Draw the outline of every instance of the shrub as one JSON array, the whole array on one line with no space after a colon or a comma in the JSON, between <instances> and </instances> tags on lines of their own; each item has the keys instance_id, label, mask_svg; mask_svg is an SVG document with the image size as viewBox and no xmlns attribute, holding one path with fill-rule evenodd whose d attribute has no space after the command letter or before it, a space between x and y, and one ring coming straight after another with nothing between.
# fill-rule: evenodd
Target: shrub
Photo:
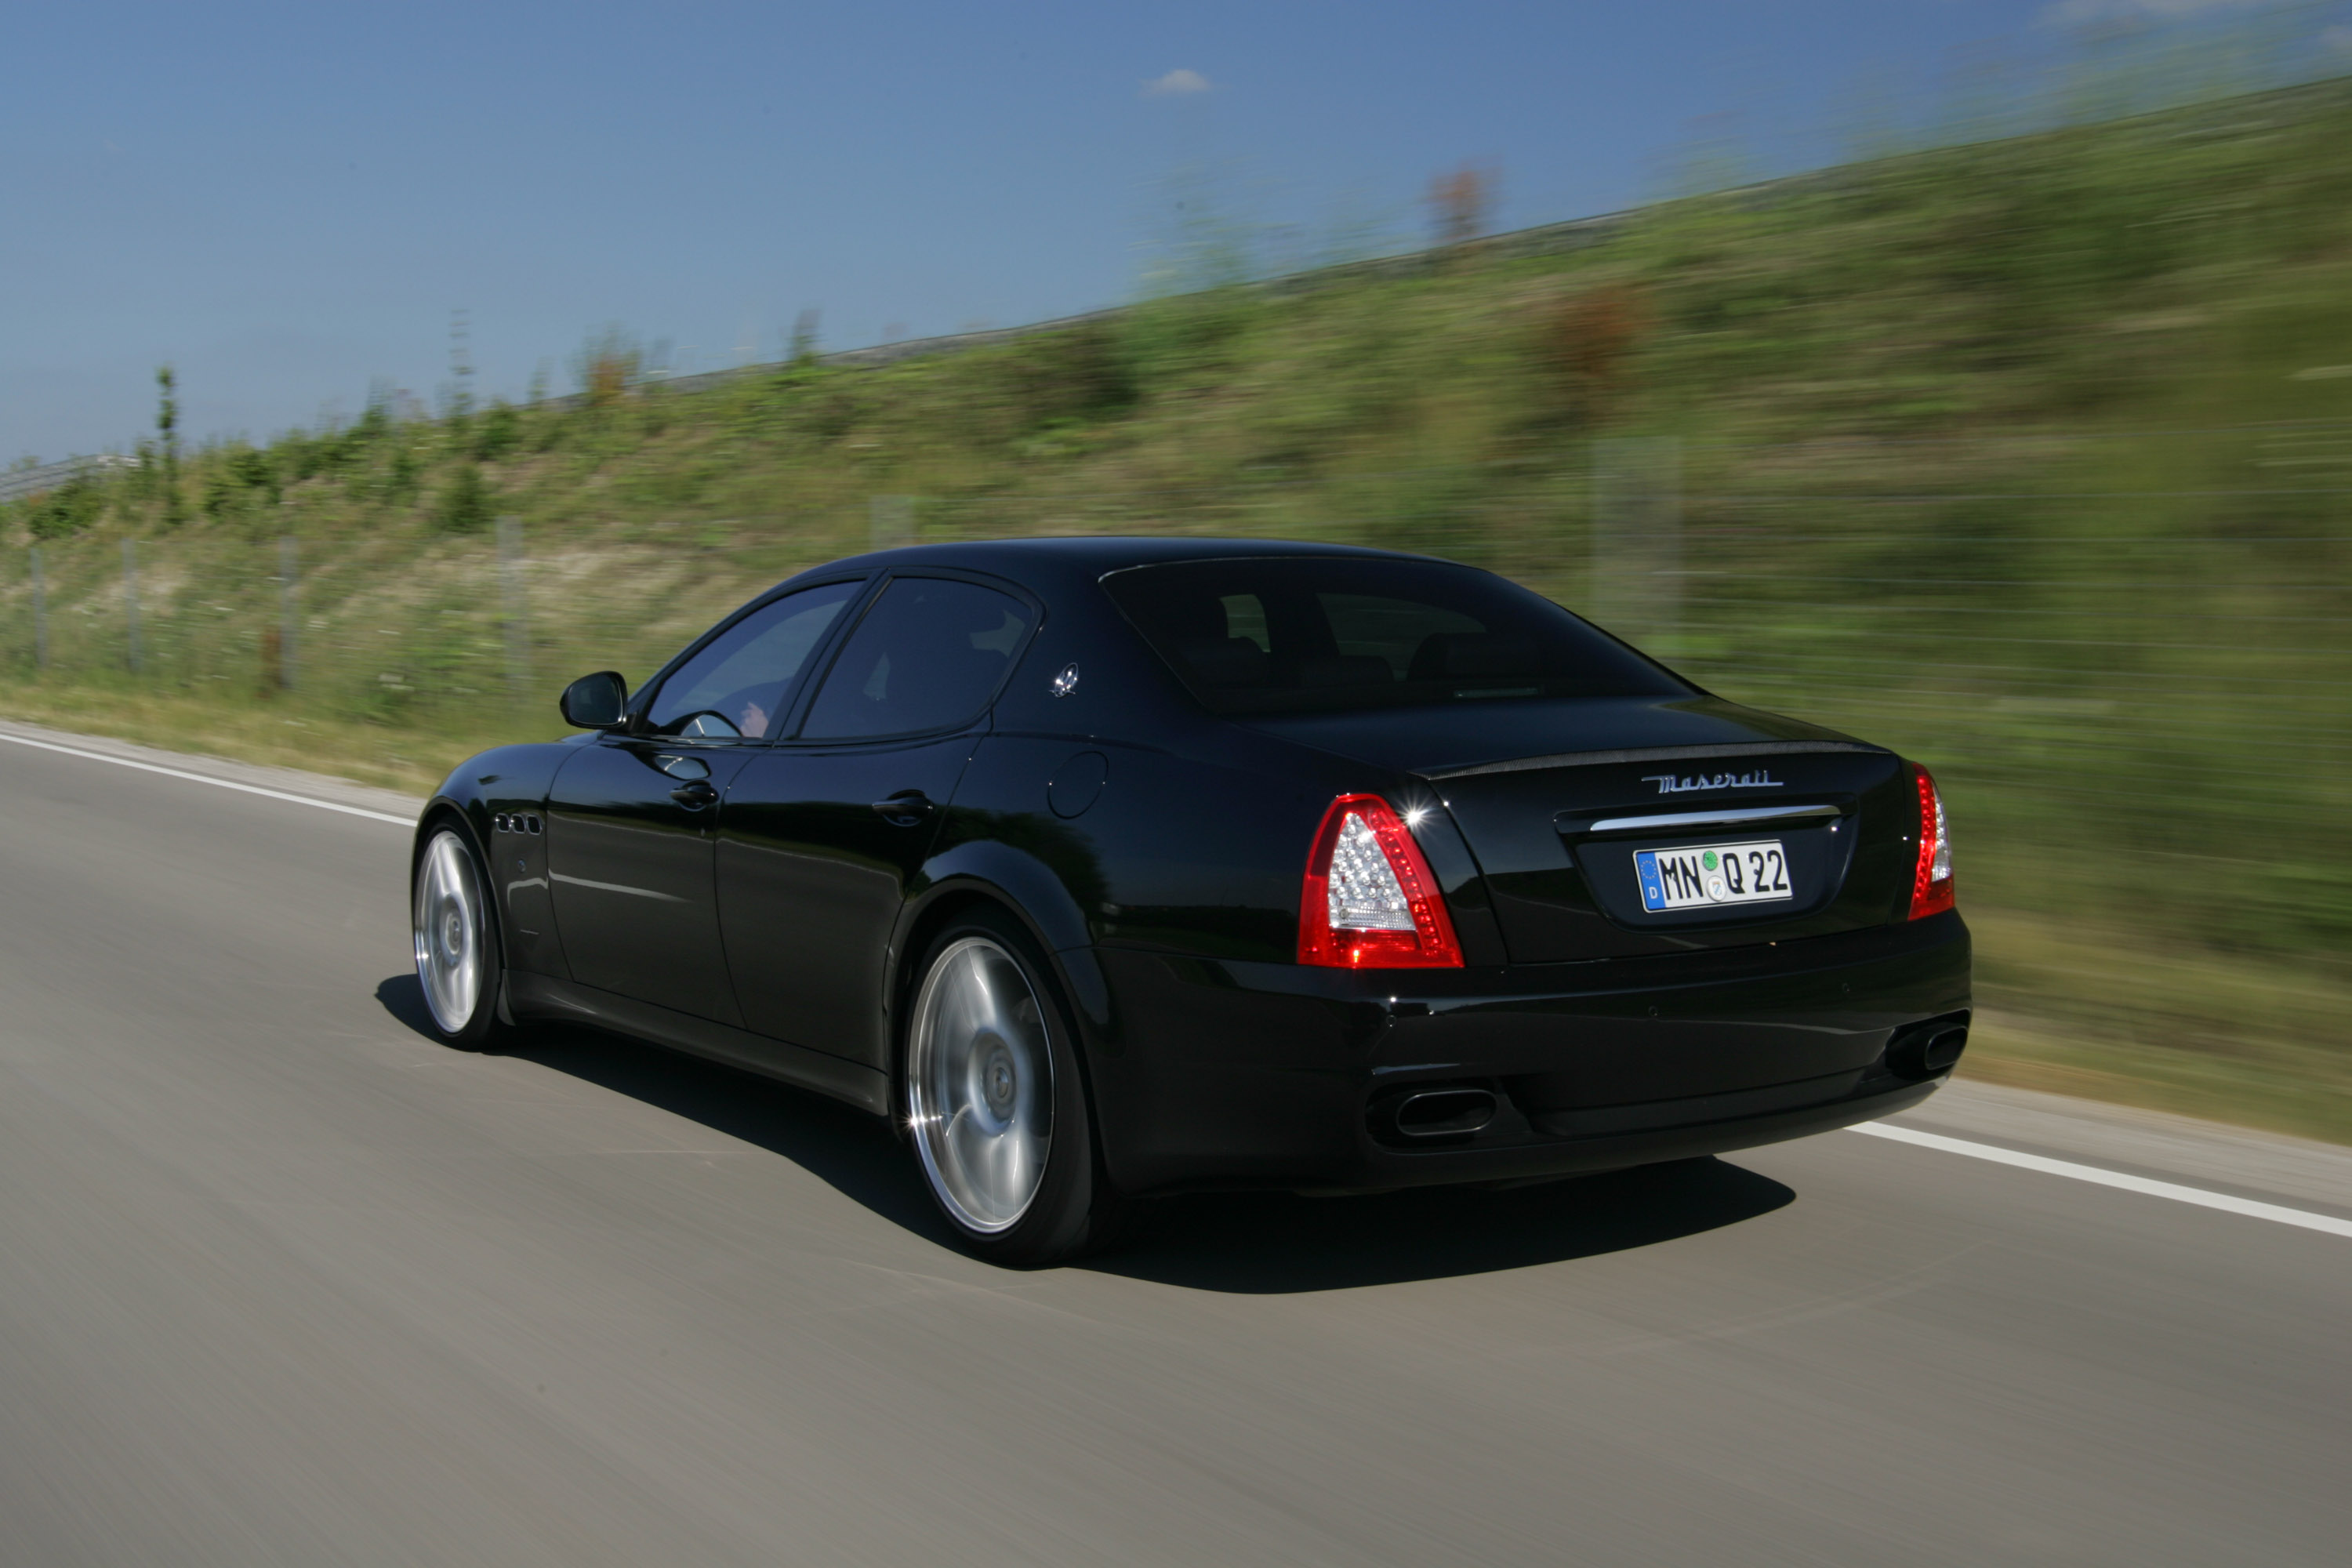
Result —
<instances>
[{"instance_id":1,"label":"shrub","mask_svg":"<svg viewBox=\"0 0 2352 1568\"><path fill-rule=\"evenodd\" d=\"M394 448L383 471L380 491L384 500L397 503L410 500L416 490L423 468L423 462L413 437L404 437Z\"/></svg>"},{"instance_id":2,"label":"shrub","mask_svg":"<svg viewBox=\"0 0 2352 1568\"><path fill-rule=\"evenodd\" d=\"M1552 386L1563 416L1591 420L1601 417L1626 381L1630 359L1647 334L1654 317L1646 292L1636 285L1614 283L1559 300L1539 317L1535 335L1536 355Z\"/></svg>"},{"instance_id":3,"label":"shrub","mask_svg":"<svg viewBox=\"0 0 2352 1568\"><path fill-rule=\"evenodd\" d=\"M100 486L89 479L78 478L50 490L33 496L24 505L24 514L28 531L35 539L57 539L80 532L97 521L104 507L104 495Z\"/></svg>"},{"instance_id":4,"label":"shrub","mask_svg":"<svg viewBox=\"0 0 2352 1568\"><path fill-rule=\"evenodd\" d=\"M201 508L208 517L217 520L238 502L251 496L266 497L274 505L281 490L276 467L268 453L251 447L240 447L230 449L213 465L205 486Z\"/></svg>"},{"instance_id":5,"label":"shrub","mask_svg":"<svg viewBox=\"0 0 2352 1568\"><path fill-rule=\"evenodd\" d=\"M493 405L483 416L473 432L472 455L477 461L496 462L515 447L520 440L521 424L519 410L501 401Z\"/></svg>"},{"instance_id":6,"label":"shrub","mask_svg":"<svg viewBox=\"0 0 2352 1568\"><path fill-rule=\"evenodd\" d=\"M1129 309L1116 328L1120 377L1131 397L1163 384L1221 371L1238 360L1244 337L1267 310L1265 301L1242 286L1230 286L1204 292L1150 300Z\"/></svg>"},{"instance_id":7,"label":"shrub","mask_svg":"<svg viewBox=\"0 0 2352 1568\"><path fill-rule=\"evenodd\" d=\"M1033 427L1106 417L1124 411L1134 403L1137 387L1117 331L1108 322L1095 321L1020 343L1006 358L1002 368L1024 425Z\"/></svg>"},{"instance_id":8,"label":"shrub","mask_svg":"<svg viewBox=\"0 0 2352 1568\"><path fill-rule=\"evenodd\" d=\"M493 498L476 464L469 460L461 462L440 494L434 517L438 527L445 531L463 534L478 532L488 528L493 519Z\"/></svg>"}]
</instances>

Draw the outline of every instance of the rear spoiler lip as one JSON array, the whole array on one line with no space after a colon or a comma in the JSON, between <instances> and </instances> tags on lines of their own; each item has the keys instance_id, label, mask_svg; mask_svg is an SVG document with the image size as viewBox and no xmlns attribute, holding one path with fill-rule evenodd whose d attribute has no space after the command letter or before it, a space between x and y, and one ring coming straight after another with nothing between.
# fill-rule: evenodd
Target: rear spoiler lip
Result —
<instances>
[{"instance_id":1,"label":"rear spoiler lip","mask_svg":"<svg viewBox=\"0 0 2352 1568\"><path fill-rule=\"evenodd\" d=\"M1886 748L1851 740L1790 740L1633 748L1560 753L1434 770L1413 770L1420 777L1433 782L1485 774L1646 762L1832 752L1894 755Z\"/></svg>"}]
</instances>

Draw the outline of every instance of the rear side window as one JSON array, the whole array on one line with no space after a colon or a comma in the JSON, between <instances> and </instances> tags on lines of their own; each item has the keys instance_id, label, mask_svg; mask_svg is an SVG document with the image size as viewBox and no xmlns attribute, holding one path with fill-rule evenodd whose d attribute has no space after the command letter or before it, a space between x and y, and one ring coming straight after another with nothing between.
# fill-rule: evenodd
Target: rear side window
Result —
<instances>
[{"instance_id":1,"label":"rear side window","mask_svg":"<svg viewBox=\"0 0 2352 1568\"><path fill-rule=\"evenodd\" d=\"M1151 646L1203 701L1219 713L1293 712L1524 698L1686 696L1695 689L1566 610L1492 574L1438 562L1265 556L1147 566L1111 574L1102 585Z\"/></svg>"},{"instance_id":2,"label":"rear side window","mask_svg":"<svg viewBox=\"0 0 2352 1568\"><path fill-rule=\"evenodd\" d=\"M1029 607L1003 592L956 580L909 577L894 580L852 633L820 689L802 733L803 739L856 739L930 731L961 723L976 717L992 699L1034 623Z\"/></svg>"}]
</instances>

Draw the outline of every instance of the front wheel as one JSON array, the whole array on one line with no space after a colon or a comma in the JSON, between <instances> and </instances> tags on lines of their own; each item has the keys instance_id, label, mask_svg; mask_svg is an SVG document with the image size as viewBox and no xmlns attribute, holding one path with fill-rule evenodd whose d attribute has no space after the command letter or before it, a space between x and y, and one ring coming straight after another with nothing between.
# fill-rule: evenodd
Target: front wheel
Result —
<instances>
[{"instance_id":1,"label":"front wheel","mask_svg":"<svg viewBox=\"0 0 2352 1568\"><path fill-rule=\"evenodd\" d=\"M1012 920L982 909L959 920L937 937L926 955L907 1023L905 1095L910 1130L926 1183L940 1209L974 1254L1009 1266L1055 1262L1106 1242L1124 1212L1119 1195L1103 1177L1068 1018L1035 947Z\"/></svg>"},{"instance_id":2,"label":"front wheel","mask_svg":"<svg viewBox=\"0 0 2352 1568\"><path fill-rule=\"evenodd\" d=\"M419 852L413 872L413 929L417 973L434 1032L446 1044L458 1048L484 1050L503 1032L496 1016L503 970L495 911L488 897L488 884L473 849L460 832L446 825L430 835Z\"/></svg>"}]
</instances>

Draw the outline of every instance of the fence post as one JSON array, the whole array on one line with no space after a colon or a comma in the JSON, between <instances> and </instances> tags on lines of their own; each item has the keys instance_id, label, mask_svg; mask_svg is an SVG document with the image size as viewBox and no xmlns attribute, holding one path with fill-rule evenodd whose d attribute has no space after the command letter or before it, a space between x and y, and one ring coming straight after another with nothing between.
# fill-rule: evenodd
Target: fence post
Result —
<instances>
[{"instance_id":1,"label":"fence post","mask_svg":"<svg viewBox=\"0 0 2352 1568\"><path fill-rule=\"evenodd\" d=\"M530 680L530 659L527 594L523 573L523 552L520 518L502 515L496 521L509 689L518 702L527 696Z\"/></svg>"},{"instance_id":2,"label":"fence post","mask_svg":"<svg viewBox=\"0 0 2352 1568\"><path fill-rule=\"evenodd\" d=\"M40 547L35 545L29 549L36 668L47 669L48 657L44 564Z\"/></svg>"},{"instance_id":3,"label":"fence post","mask_svg":"<svg viewBox=\"0 0 2352 1568\"><path fill-rule=\"evenodd\" d=\"M298 542L294 536L281 536L279 542L279 566L278 578L280 606L279 683L282 689L292 690L297 685L297 643L299 626L297 586L298 579Z\"/></svg>"},{"instance_id":4,"label":"fence post","mask_svg":"<svg viewBox=\"0 0 2352 1568\"><path fill-rule=\"evenodd\" d=\"M1677 437L1605 438L1593 443L1591 603L1595 620L1632 640L1672 639L1680 628L1682 592L1681 451Z\"/></svg>"},{"instance_id":5,"label":"fence post","mask_svg":"<svg viewBox=\"0 0 2352 1568\"><path fill-rule=\"evenodd\" d=\"M122 542L123 595L126 619L126 651L129 670L135 675L141 672L142 664L136 550L135 540L125 538Z\"/></svg>"},{"instance_id":6,"label":"fence post","mask_svg":"<svg viewBox=\"0 0 2352 1568\"><path fill-rule=\"evenodd\" d=\"M914 496L907 495L874 495L869 500L869 539L871 550L885 550L912 544L916 540Z\"/></svg>"}]
</instances>

